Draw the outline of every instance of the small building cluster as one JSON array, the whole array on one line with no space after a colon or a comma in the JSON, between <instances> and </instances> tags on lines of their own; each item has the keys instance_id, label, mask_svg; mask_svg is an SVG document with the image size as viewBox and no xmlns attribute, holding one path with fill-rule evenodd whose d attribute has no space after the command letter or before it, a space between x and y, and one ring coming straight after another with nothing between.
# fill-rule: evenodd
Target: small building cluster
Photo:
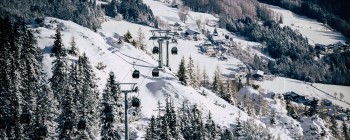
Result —
<instances>
[{"instance_id":1,"label":"small building cluster","mask_svg":"<svg viewBox=\"0 0 350 140\"><path fill-rule=\"evenodd\" d=\"M315 48L318 55L320 56L334 53L338 53L348 51L350 51L350 44L348 43L339 42L337 43L328 45L316 44L315 43Z\"/></svg>"}]
</instances>

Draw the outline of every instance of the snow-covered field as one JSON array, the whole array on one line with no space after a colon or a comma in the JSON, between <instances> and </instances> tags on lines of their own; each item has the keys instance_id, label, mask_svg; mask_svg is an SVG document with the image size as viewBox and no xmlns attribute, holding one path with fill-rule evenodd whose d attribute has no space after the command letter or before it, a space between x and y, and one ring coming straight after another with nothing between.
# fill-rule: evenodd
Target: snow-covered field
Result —
<instances>
[{"instance_id":1,"label":"snow-covered field","mask_svg":"<svg viewBox=\"0 0 350 140\"><path fill-rule=\"evenodd\" d=\"M339 41L343 42L347 39L342 34L329 28L329 27L313 19L311 19L305 16L301 16L297 15L290 11L276 6L268 5L267 6L274 11L283 15L283 23L282 25L290 26L292 29L297 30L303 35L308 38L309 43L314 45L315 44L321 44L325 45L332 44L339 42Z\"/></svg>"},{"instance_id":2,"label":"snow-covered field","mask_svg":"<svg viewBox=\"0 0 350 140\"><path fill-rule=\"evenodd\" d=\"M284 93L292 91L298 94L309 97L310 98L315 97L321 99L327 99L343 107L350 108L350 104L344 103L346 102L350 103L350 87L346 86L329 85L325 84L312 84L313 86L309 84L302 81L281 77L276 77L273 81L266 80L262 82L260 81L255 81L255 83L259 85L267 92ZM339 98L339 94L341 91L344 95L344 102L334 98L333 93L337 92ZM317 89L313 87L314 86L320 89L320 90ZM323 92L325 92L331 95L328 95Z\"/></svg>"}]
</instances>

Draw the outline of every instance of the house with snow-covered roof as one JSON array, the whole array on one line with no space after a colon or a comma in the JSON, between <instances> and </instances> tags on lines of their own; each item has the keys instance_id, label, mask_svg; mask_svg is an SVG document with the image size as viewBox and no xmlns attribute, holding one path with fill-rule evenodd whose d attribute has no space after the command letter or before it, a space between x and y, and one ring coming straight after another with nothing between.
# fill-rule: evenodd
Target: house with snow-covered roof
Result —
<instances>
[{"instance_id":1,"label":"house with snow-covered roof","mask_svg":"<svg viewBox=\"0 0 350 140\"><path fill-rule=\"evenodd\" d=\"M252 75L254 79L259 80L263 80L264 76L264 72L259 70L253 70Z\"/></svg>"},{"instance_id":2,"label":"house with snow-covered roof","mask_svg":"<svg viewBox=\"0 0 350 140\"><path fill-rule=\"evenodd\" d=\"M188 28L184 33L185 38L190 39L198 40L199 38L200 32L193 29Z\"/></svg>"}]
</instances>

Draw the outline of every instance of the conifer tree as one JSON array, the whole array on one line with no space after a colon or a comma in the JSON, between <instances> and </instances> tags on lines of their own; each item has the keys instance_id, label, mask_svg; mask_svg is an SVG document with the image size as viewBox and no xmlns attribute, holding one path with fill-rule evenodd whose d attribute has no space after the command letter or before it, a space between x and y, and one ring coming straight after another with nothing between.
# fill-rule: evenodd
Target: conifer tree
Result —
<instances>
[{"instance_id":1,"label":"conifer tree","mask_svg":"<svg viewBox=\"0 0 350 140\"><path fill-rule=\"evenodd\" d=\"M120 103L121 104L118 100L119 94L120 91L116 81L115 76L113 72L111 72L109 73L109 77L107 80L106 86L103 92L101 104L104 107L102 108L101 109L101 122L102 120L101 136L102 138L107 140L110 139L120 139L120 137L114 125L105 124L107 123L104 120L106 114L107 113L103 110L109 106L113 107L112 108L112 112L113 114L117 114L119 115L114 115L114 119L117 123L120 119L121 120L123 114L121 108L122 107L118 107Z\"/></svg>"},{"instance_id":2,"label":"conifer tree","mask_svg":"<svg viewBox=\"0 0 350 140\"><path fill-rule=\"evenodd\" d=\"M144 41L145 37L145 36L141 28L139 28L138 31L137 46L139 48L142 50L145 50L145 45L146 45Z\"/></svg>"},{"instance_id":3,"label":"conifer tree","mask_svg":"<svg viewBox=\"0 0 350 140\"><path fill-rule=\"evenodd\" d=\"M73 139L72 133L73 123L74 119L75 121L74 115L75 115L72 110L72 95L70 91L72 88L71 86L67 84L66 87L63 92L61 103L61 113L59 119L59 125L57 129L59 133L59 139Z\"/></svg>"},{"instance_id":4,"label":"conifer tree","mask_svg":"<svg viewBox=\"0 0 350 140\"><path fill-rule=\"evenodd\" d=\"M77 47L76 46L75 37L72 37L71 44L70 54L74 56L78 56L79 52Z\"/></svg>"},{"instance_id":5,"label":"conifer tree","mask_svg":"<svg viewBox=\"0 0 350 140\"><path fill-rule=\"evenodd\" d=\"M192 58L190 55L187 67L187 72L186 70L187 74L186 72L187 76L187 82L186 82L189 86L196 87L197 81L195 80L196 76L195 74L194 63Z\"/></svg>"},{"instance_id":6,"label":"conifer tree","mask_svg":"<svg viewBox=\"0 0 350 140\"><path fill-rule=\"evenodd\" d=\"M220 131L216 129L218 128L217 127L214 121L213 121L211 112L209 111L205 125L205 130L206 130L205 132L208 139L217 139L219 135L218 135Z\"/></svg>"},{"instance_id":7,"label":"conifer tree","mask_svg":"<svg viewBox=\"0 0 350 140\"><path fill-rule=\"evenodd\" d=\"M213 79L212 88L213 92L218 94L220 91L220 87L222 86L221 77L221 71L219 66L218 64L215 70Z\"/></svg>"},{"instance_id":8,"label":"conifer tree","mask_svg":"<svg viewBox=\"0 0 350 140\"><path fill-rule=\"evenodd\" d=\"M258 110L259 114L259 115L266 116L267 115L269 110L268 109L268 104L266 100L265 100L261 94L259 96L259 106L258 104L259 108L259 112Z\"/></svg>"},{"instance_id":9,"label":"conifer tree","mask_svg":"<svg viewBox=\"0 0 350 140\"><path fill-rule=\"evenodd\" d=\"M106 7L105 9L105 13L106 15L111 17L114 18L117 14L117 4L116 0L112 0Z\"/></svg>"},{"instance_id":10,"label":"conifer tree","mask_svg":"<svg viewBox=\"0 0 350 140\"><path fill-rule=\"evenodd\" d=\"M185 65L185 61L183 56L180 62L179 67L177 74L178 77L180 82L182 83L180 84L186 85L188 84L187 81L188 78L186 74L187 72Z\"/></svg>"},{"instance_id":11,"label":"conifer tree","mask_svg":"<svg viewBox=\"0 0 350 140\"><path fill-rule=\"evenodd\" d=\"M244 127L240 119L241 115L239 111L238 118L236 119L237 123L234 133L235 137L240 138L243 136L244 136L244 132L243 127Z\"/></svg>"},{"instance_id":12,"label":"conifer tree","mask_svg":"<svg viewBox=\"0 0 350 140\"><path fill-rule=\"evenodd\" d=\"M203 71L202 76L203 80L202 85L203 87L208 88L209 84L209 77L206 71L206 69L207 68L203 67Z\"/></svg>"},{"instance_id":13,"label":"conifer tree","mask_svg":"<svg viewBox=\"0 0 350 140\"><path fill-rule=\"evenodd\" d=\"M201 83L203 80L201 72L199 63L197 63L196 70L196 74L194 75L196 75L195 79L196 83L195 87L198 88L201 86Z\"/></svg>"},{"instance_id":14,"label":"conifer tree","mask_svg":"<svg viewBox=\"0 0 350 140\"><path fill-rule=\"evenodd\" d=\"M96 127L92 127L97 124L98 117L97 112L99 112L95 109L97 109L98 93L95 74L94 73L91 65L85 53L83 53L83 55L78 58L78 62L79 72L81 79L81 95L82 99L84 102L83 106L81 110L85 115L87 123L87 127L92 129L88 129L87 133L89 134L89 139L94 139L95 132L97 132Z\"/></svg>"},{"instance_id":15,"label":"conifer tree","mask_svg":"<svg viewBox=\"0 0 350 140\"><path fill-rule=\"evenodd\" d=\"M340 138L339 137L338 123L337 123L335 115L332 115L331 118L331 123L330 128L332 136L336 139Z\"/></svg>"},{"instance_id":16,"label":"conifer tree","mask_svg":"<svg viewBox=\"0 0 350 140\"><path fill-rule=\"evenodd\" d=\"M59 29L57 26L56 31L56 33L54 39L55 39L54 44L52 50L52 54L53 52L54 56L58 57L58 56L62 57L66 56L66 54L62 40L62 37Z\"/></svg>"},{"instance_id":17,"label":"conifer tree","mask_svg":"<svg viewBox=\"0 0 350 140\"><path fill-rule=\"evenodd\" d=\"M346 140L350 140L349 130L349 126L347 125L346 120L343 120L342 123L342 128L343 138Z\"/></svg>"},{"instance_id":18,"label":"conifer tree","mask_svg":"<svg viewBox=\"0 0 350 140\"><path fill-rule=\"evenodd\" d=\"M311 102L311 105L308 112L309 114L307 115L312 116L313 116L313 115L318 113L318 100L314 98L313 99Z\"/></svg>"},{"instance_id":19,"label":"conifer tree","mask_svg":"<svg viewBox=\"0 0 350 140\"><path fill-rule=\"evenodd\" d=\"M277 125L276 124L276 120L275 111L272 111L271 113L270 124L273 126Z\"/></svg>"},{"instance_id":20,"label":"conifer tree","mask_svg":"<svg viewBox=\"0 0 350 140\"><path fill-rule=\"evenodd\" d=\"M52 89L56 99L61 103L62 97L64 93L68 83L68 76L67 78L68 72L68 66L66 57L66 53L63 48L60 31L57 28L56 32L53 51L56 58L52 63L53 63L52 72L53 74L50 80L51 86Z\"/></svg>"},{"instance_id":21,"label":"conifer tree","mask_svg":"<svg viewBox=\"0 0 350 140\"><path fill-rule=\"evenodd\" d=\"M124 36L124 41L128 43L131 43L132 41L132 36L129 30L128 30L126 34Z\"/></svg>"},{"instance_id":22,"label":"conifer tree","mask_svg":"<svg viewBox=\"0 0 350 140\"><path fill-rule=\"evenodd\" d=\"M156 125L156 121L155 123L156 120L154 116L152 116L148 127L146 130L145 140L155 140L157 135L156 133L156 129L157 129L155 125Z\"/></svg>"},{"instance_id":23,"label":"conifer tree","mask_svg":"<svg viewBox=\"0 0 350 140\"><path fill-rule=\"evenodd\" d=\"M225 129L223 133L221 135L220 140L233 140L233 136L231 132L227 129Z\"/></svg>"}]
</instances>

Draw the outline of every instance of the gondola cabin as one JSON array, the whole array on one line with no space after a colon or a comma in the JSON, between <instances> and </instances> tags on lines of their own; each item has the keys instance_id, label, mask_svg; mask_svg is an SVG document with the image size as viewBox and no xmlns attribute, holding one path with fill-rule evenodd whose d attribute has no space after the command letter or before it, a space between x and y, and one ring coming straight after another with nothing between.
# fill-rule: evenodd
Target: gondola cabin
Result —
<instances>
[{"instance_id":1,"label":"gondola cabin","mask_svg":"<svg viewBox=\"0 0 350 140\"><path fill-rule=\"evenodd\" d=\"M140 71L138 70L134 70L132 74L132 76L134 79L138 79L140 76Z\"/></svg>"},{"instance_id":2,"label":"gondola cabin","mask_svg":"<svg viewBox=\"0 0 350 140\"><path fill-rule=\"evenodd\" d=\"M173 47L171 50L171 54L176 54L174 55L178 54L178 51L177 47Z\"/></svg>"},{"instance_id":3,"label":"gondola cabin","mask_svg":"<svg viewBox=\"0 0 350 140\"><path fill-rule=\"evenodd\" d=\"M133 97L132 102L132 106L137 108L140 107L140 99L135 97Z\"/></svg>"},{"instance_id":4,"label":"gondola cabin","mask_svg":"<svg viewBox=\"0 0 350 140\"><path fill-rule=\"evenodd\" d=\"M153 47L152 52L154 54L158 54L159 52L159 47L155 47L157 46Z\"/></svg>"},{"instance_id":5,"label":"gondola cabin","mask_svg":"<svg viewBox=\"0 0 350 140\"><path fill-rule=\"evenodd\" d=\"M156 68L152 70L152 76L155 77L159 77L159 69Z\"/></svg>"}]
</instances>

